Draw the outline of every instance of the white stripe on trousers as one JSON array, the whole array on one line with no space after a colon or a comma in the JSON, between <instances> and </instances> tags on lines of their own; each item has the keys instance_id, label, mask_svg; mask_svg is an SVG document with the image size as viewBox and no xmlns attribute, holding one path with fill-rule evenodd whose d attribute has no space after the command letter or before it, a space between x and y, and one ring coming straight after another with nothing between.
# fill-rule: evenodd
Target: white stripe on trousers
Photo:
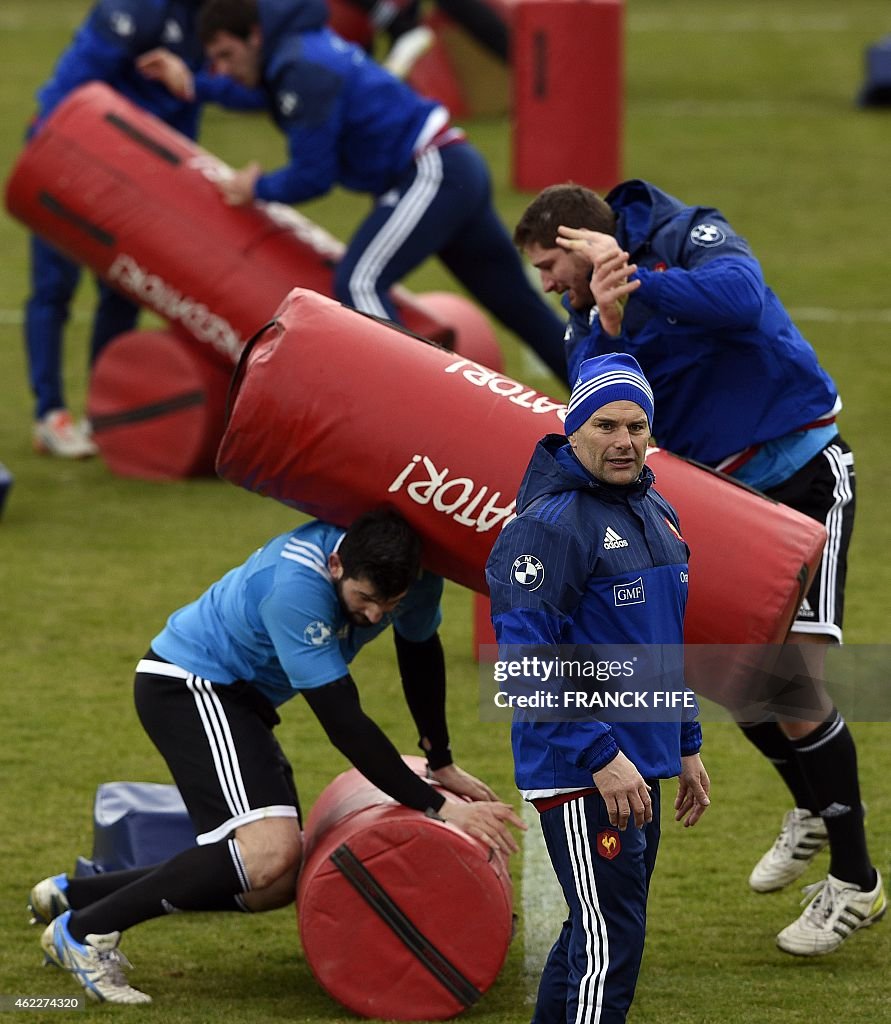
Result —
<instances>
[{"instance_id":1,"label":"white stripe on trousers","mask_svg":"<svg viewBox=\"0 0 891 1024\"><path fill-rule=\"evenodd\" d=\"M839 552L843 541L843 522L844 510L853 498L846 464L851 465L852 456L843 452L838 445L829 445L823 453L829 464L835 480L833 491L835 502L827 514L825 522L827 533L827 539L820 570L821 576L820 606L818 614L821 622L832 623L836 621L836 587Z\"/></svg>"},{"instance_id":2,"label":"white stripe on trousers","mask_svg":"<svg viewBox=\"0 0 891 1024\"><path fill-rule=\"evenodd\" d=\"M376 286L383 270L414 230L440 189L443 177L441 151L432 146L416 158L416 178L394 208L382 230L375 236L359 258L347 284L353 306L359 311L382 317L389 316L377 293Z\"/></svg>"},{"instance_id":3,"label":"white stripe on trousers","mask_svg":"<svg viewBox=\"0 0 891 1024\"><path fill-rule=\"evenodd\" d=\"M584 799L569 800L564 806L564 825L569 856L575 882L576 894L581 907L581 917L586 937L587 968L579 983L578 1000L575 1024L597 1024L601 1020L604 987L609 964L609 941L605 920L600 907L593 867L594 863L586 820Z\"/></svg>"},{"instance_id":4,"label":"white stripe on trousers","mask_svg":"<svg viewBox=\"0 0 891 1024\"><path fill-rule=\"evenodd\" d=\"M250 808L243 781L237 752L223 707L209 681L190 674L186 681L186 685L194 697L197 710L202 722L222 792L233 818L247 813Z\"/></svg>"}]
</instances>

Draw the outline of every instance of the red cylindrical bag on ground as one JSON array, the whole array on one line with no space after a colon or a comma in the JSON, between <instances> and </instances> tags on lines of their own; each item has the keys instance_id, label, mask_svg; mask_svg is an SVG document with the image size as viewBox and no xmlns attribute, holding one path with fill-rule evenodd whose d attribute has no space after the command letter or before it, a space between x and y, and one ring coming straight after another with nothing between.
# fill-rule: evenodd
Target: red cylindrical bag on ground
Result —
<instances>
[{"instance_id":1,"label":"red cylindrical bag on ground","mask_svg":"<svg viewBox=\"0 0 891 1024\"><path fill-rule=\"evenodd\" d=\"M474 1004L495 980L505 960L513 929L512 886L505 859L458 829L395 802L371 784L354 768L336 777L322 793L308 816L305 833L307 849L297 888L297 913L305 957L319 983L338 1001L364 1017L398 1020L439 1020L452 1017ZM403 758L422 777L426 764L420 757ZM440 788L447 801L463 799Z\"/></svg>"},{"instance_id":2,"label":"red cylindrical bag on ground","mask_svg":"<svg viewBox=\"0 0 891 1024\"><path fill-rule=\"evenodd\" d=\"M150 480L166 480L213 474L215 457L225 423L225 407L231 372L207 355L205 350L168 331L133 330L115 338L102 350L91 372L87 404L94 439L107 466L118 475Z\"/></svg>"}]
</instances>

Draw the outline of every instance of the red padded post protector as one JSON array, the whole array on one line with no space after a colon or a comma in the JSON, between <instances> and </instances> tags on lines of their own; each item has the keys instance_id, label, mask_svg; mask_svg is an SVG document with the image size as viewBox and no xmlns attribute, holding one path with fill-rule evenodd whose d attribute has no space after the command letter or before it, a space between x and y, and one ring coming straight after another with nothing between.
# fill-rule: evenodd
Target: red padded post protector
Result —
<instances>
[{"instance_id":1,"label":"red padded post protector","mask_svg":"<svg viewBox=\"0 0 891 1024\"><path fill-rule=\"evenodd\" d=\"M349 0L329 0L328 5L330 14L329 19L329 25L338 35L367 49L371 47L374 41L375 30L367 12Z\"/></svg>"},{"instance_id":2,"label":"red padded post protector","mask_svg":"<svg viewBox=\"0 0 891 1024\"><path fill-rule=\"evenodd\" d=\"M623 0L514 0L512 5L513 115L512 147L513 183L518 189L536 191L568 179L597 190L608 190L621 180L623 103Z\"/></svg>"},{"instance_id":3,"label":"red padded post protector","mask_svg":"<svg viewBox=\"0 0 891 1024\"><path fill-rule=\"evenodd\" d=\"M307 851L297 887L297 912L304 955L316 978L331 996L356 1013L366 1017L397 1020L438 1020L451 1018L476 1002L495 980L505 960L512 933L512 886L506 861L455 827L398 804L371 784L354 768L338 776L321 794L306 822ZM422 777L426 766L420 757L403 758ZM447 801L462 799L440 788Z\"/></svg>"}]
</instances>

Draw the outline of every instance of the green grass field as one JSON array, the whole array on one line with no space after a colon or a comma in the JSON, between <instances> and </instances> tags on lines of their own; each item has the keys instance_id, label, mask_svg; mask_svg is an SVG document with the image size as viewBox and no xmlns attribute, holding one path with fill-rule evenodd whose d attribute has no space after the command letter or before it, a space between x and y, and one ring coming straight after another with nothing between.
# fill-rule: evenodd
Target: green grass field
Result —
<instances>
[{"instance_id":1,"label":"green grass field","mask_svg":"<svg viewBox=\"0 0 891 1024\"><path fill-rule=\"evenodd\" d=\"M864 47L890 30L887 4L874 0L636 1L627 7L625 175L648 178L688 201L717 205L750 240L773 287L794 314L839 384L845 405L841 428L858 457L859 503L848 589L846 635L849 643L879 645L889 641L891 494L885 439L891 404L888 171L891 166L891 112L860 112L852 102L862 80ZM0 218L0 459L16 476L0 529L0 793L0 995L64 995L78 990L62 973L41 969L37 931L26 926L25 900L32 883L90 853L92 799L98 783L113 779L167 781L164 766L137 724L130 697L133 666L169 613L295 518L289 510L213 479L156 485L113 477L99 460L77 465L41 459L30 453L30 405L21 340L21 307L27 292L26 231L6 216ZM648 947L631 1020L636 1024L866 1024L890 1018L884 972L891 957L891 924L862 933L829 958L803 963L775 950L773 936L798 912L797 891L757 897L745 885L749 869L773 838L787 801L778 779L729 724L708 724L704 756L713 778L713 807L697 829L683 832L667 822L651 900ZM129 935L123 947L136 966L132 979L156 1001L139 1015L177 1024L351 1020L350 1015L320 991L301 956L292 909L261 916L207 915L154 921ZM0 9L0 170L5 178L17 154L34 92L88 7L87 0L4 0ZM479 720L469 592L448 586L443 634L449 658L451 731L458 760L515 802L506 726ZM891 727L886 723L855 723L873 859L891 877ZM301 701L292 703L279 731L307 805L344 766ZM400 700L391 644L379 641L354 666L366 706L402 749L412 753L415 737ZM208 111L202 144L236 166L255 156L271 168L282 157L281 139L266 121ZM521 926L500 979L466 1018L480 1024L508 1024L529 1018ZM466 122L471 136L491 162L501 214L511 226L529 198L510 189L508 120L493 118ZM86 338L95 291L88 279L80 291L66 349L67 386L74 411L83 409ZM339 238L347 235L366 207L364 199L337 193L304 209ZM406 282L417 291L453 288L439 267L430 263ZM514 340L503 337L509 370L521 376L526 365ZM570 130L597 131L585 122L586 96L577 97ZM535 377L529 383L560 395L556 381ZM514 859L518 909L523 864ZM821 877L815 865L803 881Z\"/></svg>"}]
</instances>

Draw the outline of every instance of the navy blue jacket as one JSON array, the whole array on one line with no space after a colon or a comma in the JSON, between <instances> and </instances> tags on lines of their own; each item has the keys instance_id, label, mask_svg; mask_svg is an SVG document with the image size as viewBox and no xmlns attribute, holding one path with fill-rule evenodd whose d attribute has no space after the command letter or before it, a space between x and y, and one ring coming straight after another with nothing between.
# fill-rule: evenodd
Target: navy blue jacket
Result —
<instances>
[{"instance_id":1,"label":"navy blue jacket","mask_svg":"<svg viewBox=\"0 0 891 1024\"><path fill-rule=\"evenodd\" d=\"M354 191L379 194L388 190L410 165L417 145L427 125L446 123L449 115L438 103L421 97L370 59L360 47L347 42L325 27L328 12L322 0L258 0L263 43L262 78L274 120L288 140L289 164L259 177L254 194L262 200L297 203L326 194L336 184Z\"/></svg>"},{"instance_id":2,"label":"navy blue jacket","mask_svg":"<svg viewBox=\"0 0 891 1024\"><path fill-rule=\"evenodd\" d=\"M687 549L673 508L652 488L653 472L646 466L637 483L627 486L609 486L593 478L576 459L564 436L551 434L538 443L520 488L517 517L505 526L490 554L486 574L500 656L514 657L518 649L582 645L655 645L653 657L681 658L678 671L682 671L683 622L687 596ZM698 752L702 735L693 710L685 713L683 722L649 714L647 722L599 721L587 714L583 721L545 721L517 713L511 728L517 786L527 794L592 786L591 773L604 766L621 750L646 778L671 777L680 772L680 756Z\"/></svg>"},{"instance_id":3,"label":"navy blue jacket","mask_svg":"<svg viewBox=\"0 0 891 1024\"><path fill-rule=\"evenodd\" d=\"M659 444L678 454L712 465L752 445L782 438L834 411L839 398L834 383L763 278L761 267L747 244L716 209L688 206L644 181L632 180L617 186L605 199L618 216L616 238L638 268L641 287L628 298L621 336L613 339L602 330L596 313L568 310L567 350L569 381L575 381L581 360L612 351L628 352L638 360L653 388L655 399L654 435Z\"/></svg>"},{"instance_id":4,"label":"navy blue jacket","mask_svg":"<svg viewBox=\"0 0 891 1024\"><path fill-rule=\"evenodd\" d=\"M101 81L187 136L194 139L198 132L200 104L208 100L238 109L257 109L263 105L263 93L245 88L229 79L200 71L204 62L203 51L196 32L196 16L202 0L100 0L92 8L69 45L59 58L48 81L38 91L37 125L73 90L90 81ZM195 75L196 102L184 101L172 95L162 84L149 80L140 73L135 64L137 56L157 47L165 47L183 59Z\"/></svg>"}]
</instances>

